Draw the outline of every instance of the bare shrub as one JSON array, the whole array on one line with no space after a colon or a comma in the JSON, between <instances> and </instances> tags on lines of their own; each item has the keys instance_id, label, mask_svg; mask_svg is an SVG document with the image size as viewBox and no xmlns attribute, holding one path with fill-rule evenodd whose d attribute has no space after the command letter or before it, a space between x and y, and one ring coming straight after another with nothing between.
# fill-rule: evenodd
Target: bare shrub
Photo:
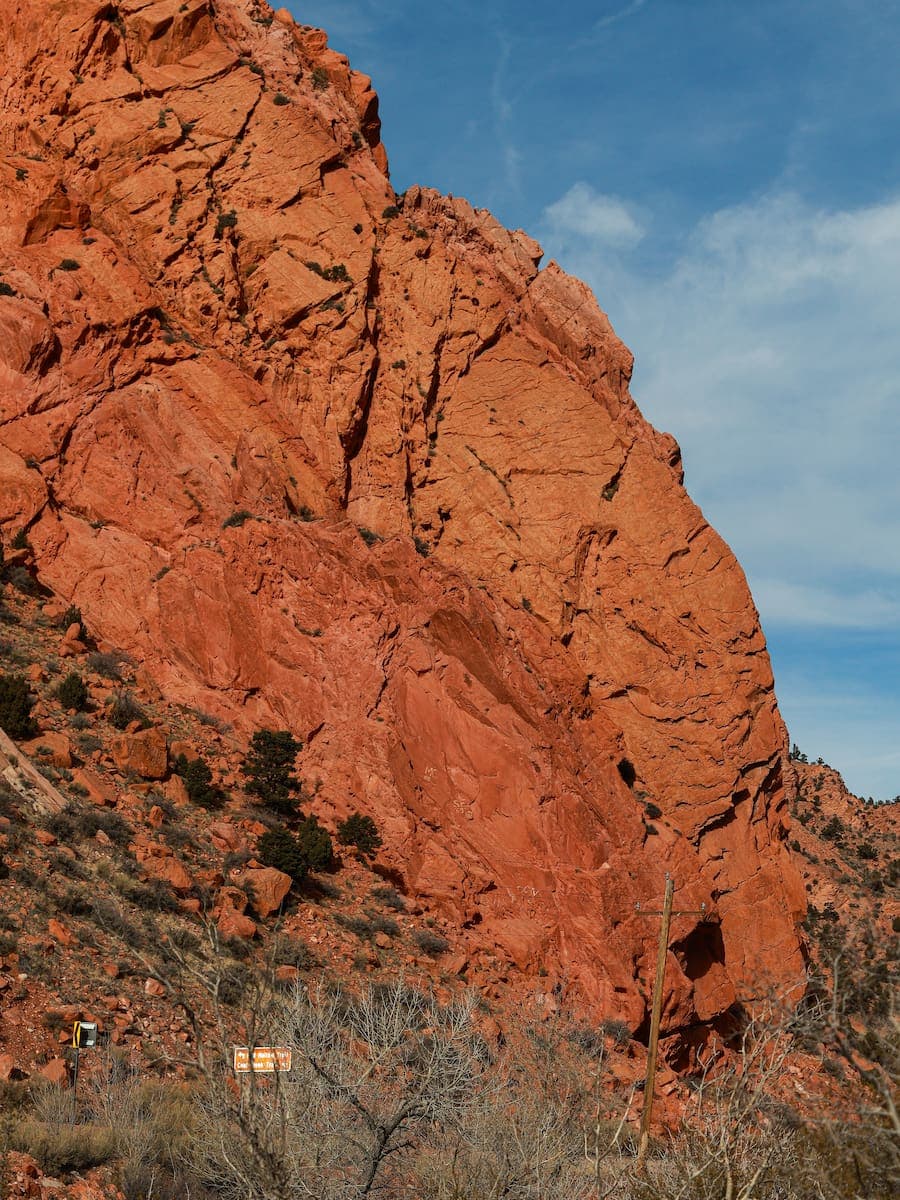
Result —
<instances>
[{"instance_id":1,"label":"bare shrub","mask_svg":"<svg viewBox=\"0 0 900 1200\"><path fill-rule=\"evenodd\" d=\"M381 885L373 888L371 892L371 897L386 906L400 912L406 911L406 903L403 897L393 886Z\"/></svg>"},{"instance_id":2,"label":"bare shrub","mask_svg":"<svg viewBox=\"0 0 900 1200\"><path fill-rule=\"evenodd\" d=\"M744 1198L791 1195L795 1137L799 1123L785 1106L774 1102L774 1090L785 1072L786 1059L793 1046L791 1014L774 1013L769 1007L747 1020L732 1058L722 1062L711 1052L696 1083L693 1104L680 1133L662 1155L649 1165L649 1177L660 1199L677 1196L689 1200L722 1200L726 1197Z\"/></svg>"},{"instance_id":3,"label":"bare shrub","mask_svg":"<svg viewBox=\"0 0 900 1200\"><path fill-rule=\"evenodd\" d=\"M122 678L121 666L128 661L125 655L114 651L103 652L95 651L88 654L86 662L88 670L113 681L120 682Z\"/></svg>"},{"instance_id":4,"label":"bare shrub","mask_svg":"<svg viewBox=\"0 0 900 1200\"><path fill-rule=\"evenodd\" d=\"M139 723L142 727L146 725L146 714L131 692L126 689L120 689L115 692L107 711L108 720L117 730L124 730L134 722Z\"/></svg>"},{"instance_id":5,"label":"bare shrub","mask_svg":"<svg viewBox=\"0 0 900 1200\"><path fill-rule=\"evenodd\" d=\"M488 1061L471 1022L474 1004L470 998L445 1006L399 982L352 999L341 992L307 994L299 988L272 1011L254 1036L295 1048L291 1076L260 1080L254 1073L240 1078L239 1094L214 1077L204 1095L203 1135L196 1144L195 1170L224 1196L277 1198L315 1196L323 1200L366 1196L377 1187L392 1196L408 1177L408 1155L426 1134L455 1120L473 1102Z\"/></svg>"},{"instance_id":6,"label":"bare shrub","mask_svg":"<svg viewBox=\"0 0 900 1200\"><path fill-rule=\"evenodd\" d=\"M897 1050L895 1021L868 1028L845 1021L840 995L824 990L799 1006L757 1004L753 1013L741 1014L726 1044L713 1038L700 1054L681 1131L655 1143L643 1166L634 1159L639 1086L618 1084L606 1065L618 1030L576 1024L560 1015L532 1025L509 1023L499 1044L488 1044L478 1031L478 1001L469 993L445 1004L399 980L355 994L335 986L276 988L269 973L255 973L224 955L228 947L209 923L206 941L157 932L152 942L162 961L135 947L133 953L192 1021L195 1085L141 1081L118 1068L83 1105L78 1120L95 1155L103 1149L102 1130L111 1136L126 1197L214 1194L221 1200L356 1200L376 1193L394 1200L783 1200L861 1200L893 1194L900 1137L894 1105ZM786 1102L797 1097L791 1057L797 1049L839 1056L868 1091L846 1091L848 1109L803 1117ZM232 1072L233 1045L291 1047L291 1071L272 1075ZM30 1126L33 1145L47 1128L55 1135L61 1120L47 1092ZM272 963L296 958L290 943L274 944ZM203 1026L192 1007L200 990L208 1002ZM870 1057L862 1058L858 1040L865 1039Z\"/></svg>"},{"instance_id":7,"label":"bare shrub","mask_svg":"<svg viewBox=\"0 0 900 1200\"><path fill-rule=\"evenodd\" d=\"M184 1185L182 1164L188 1154L190 1142L195 1133L198 1111L190 1088L184 1084L147 1078L129 1066L113 1060L108 1069L100 1072L91 1079L86 1102L95 1120L109 1130L117 1159L120 1184L127 1200L163 1195L187 1195L192 1190Z\"/></svg>"},{"instance_id":8,"label":"bare shrub","mask_svg":"<svg viewBox=\"0 0 900 1200\"><path fill-rule=\"evenodd\" d=\"M114 845L126 847L134 835L133 827L118 813L93 806L87 808L71 801L64 809L46 819L45 828L62 841L70 843L79 839L95 837L98 831L102 831Z\"/></svg>"},{"instance_id":9,"label":"bare shrub","mask_svg":"<svg viewBox=\"0 0 900 1200\"><path fill-rule=\"evenodd\" d=\"M74 1114L70 1095L56 1085L45 1084L32 1087L33 1113L17 1125L12 1138L12 1145L17 1149L32 1155L47 1174L56 1175L85 1170L107 1162L115 1155L115 1142L109 1129L91 1119L92 1114ZM78 1124L72 1123L75 1117L80 1118Z\"/></svg>"},{"instance_id":10,"label":"bare shrub","mask_svg":"<svg viewBox=\"0 0 900 1200\"><path fill-rule=\"evenodd\" d=\"M450 944L446 938L429 930L418 930L413 933L413 940L421 951L431 957L437 957L449 950Z\"/></svg>"},{"instance_id":11,"label":"bare shrub","mask_svg":"<svg viewBox=\"0 0 900 1200\"><path fill-rule=\"evenodd\" d=\"M594 1200L599 1194L591 1152L605 1139L599 1157L616 1143L615 1126L605 1119L591 1123L595 1115L591 1092L592 1074L583 1072L565 1051L564 1042L567 1032L561 1022L553 1022L539 1031L525 1027L512 1030L502 1053L491 1065L488 1081L463 1117L420 1148L415 1165L423 1200L456 1200L460 1197L504 1197L510 1200Z\"/></svg>"}]
</instances>

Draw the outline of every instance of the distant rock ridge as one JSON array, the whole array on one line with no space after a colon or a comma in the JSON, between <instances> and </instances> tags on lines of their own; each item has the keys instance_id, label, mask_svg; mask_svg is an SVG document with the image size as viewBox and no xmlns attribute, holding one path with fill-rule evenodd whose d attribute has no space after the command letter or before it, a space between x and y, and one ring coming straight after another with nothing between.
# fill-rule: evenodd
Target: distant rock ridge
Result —
<instances>
[{"instance_id":1,"label":"distant rock ridge","mask_svg":"<svg viewBox=\"0 0 900 1200\"><path fill-rule=\"evenodd\" d=\"M647 425L627 391L633 362L586 286L541 261L540 246L464 202L416 187L397 197L388 178L375 92L319 32L252 0L0 2L0 526L4 542L24 527L45 583L80 606L91 629L138 660L168 698L225 717L246 733L261 724L289 727L307 743L301 766L324 809L372 813L403 885L451 915L474 950L641 1027L657 932L633 907L661 897L666 870L677 879L679 907L708 906L715 919L675 918L665 1011L667 1030L716 1019L737 1001L796 984L803 972L803 888L784 845L786 740L760 624L739 564L684 491L678 444Z\"/></svg>"}]
</instances>

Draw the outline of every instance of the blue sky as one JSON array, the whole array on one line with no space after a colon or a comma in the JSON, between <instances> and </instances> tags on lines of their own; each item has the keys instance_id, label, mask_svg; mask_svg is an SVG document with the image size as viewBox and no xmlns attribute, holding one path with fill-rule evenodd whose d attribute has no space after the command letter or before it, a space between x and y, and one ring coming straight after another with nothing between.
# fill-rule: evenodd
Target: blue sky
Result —
<instances>
[{"instance_id":1,"label":"blue sky","mask_svg":"<svg viewBox=\"0 0 900 1200\"><path fill-rule=\"evenodd\" d=\"M418 182L463 196L540 239L548 255L588 282L637 359L632 393L651 422L679 438L690 492L736 552L748 576L772 653L778 698L792 737L811 758L822 755L858 793L883 798L900 793L900 70L900 0L574 0L553 5L526 0L482 0L430 5L404 0L317 0L289 5L297 19L327 29L331 44L376 81L394 183L399 190Z\"/></svg>"}]
</instances>

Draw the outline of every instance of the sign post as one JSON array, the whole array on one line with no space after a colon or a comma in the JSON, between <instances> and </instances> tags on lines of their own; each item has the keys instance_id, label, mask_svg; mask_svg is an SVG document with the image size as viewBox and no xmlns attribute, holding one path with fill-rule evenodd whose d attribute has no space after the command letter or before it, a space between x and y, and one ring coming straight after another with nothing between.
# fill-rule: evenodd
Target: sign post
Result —
<instances>
[{"instance_id":1,"label":"sign post","mask_svg":"<svg viewBox=\"0 0 900 1200\"><path fill-rule=\"evenodd\" d=\"M84 1048L92 1048L98 1044L99 1034L97 1023L91 1022L75 1021L73 1028L72 1047L74 1051L73 1062L73 1096L72 1115L73 1123L77 1115L77 1092L80 1050Z\"/></svg>"}]
</instances>

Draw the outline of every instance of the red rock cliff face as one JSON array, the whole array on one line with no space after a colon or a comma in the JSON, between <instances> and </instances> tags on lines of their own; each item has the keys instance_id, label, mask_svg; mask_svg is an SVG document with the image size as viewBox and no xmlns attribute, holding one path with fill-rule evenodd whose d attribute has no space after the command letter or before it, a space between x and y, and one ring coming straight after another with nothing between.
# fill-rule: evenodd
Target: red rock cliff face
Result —
<instances>
[{"instance_id":1,"label":"red rock cliff face","mask_svg":"<svg viewBox=\"0 0 900 1200\"><path fill-rule=\"evenodd\" d=\"M398 200L389 184L374 92L322 35L249 0L0 1L0 199L4 214L0 238L0 518L5 538L25 525L45 583L80 604L90 628L142 660L169 697L226 715L245 730L262 723L291 726L307 743L302 766L325 812L371 811L406 886L454 915L474 952L582 995L599 1009L641 1023L657 928L633 909L662 895L664 870L674 872L681 907L710 904L719 924L674 923L665 1019L670 1027L722 1013L735 999L796 980L803 964L795 924L804 899L782 844L784 737L763 637L740 566L683 490L677 443L647 426L627 391L632 361L585 285L540 262L540 247L461 201L416 188ZM253 518L222 527L236 510Z\"/></svg>"}]
</instances>

